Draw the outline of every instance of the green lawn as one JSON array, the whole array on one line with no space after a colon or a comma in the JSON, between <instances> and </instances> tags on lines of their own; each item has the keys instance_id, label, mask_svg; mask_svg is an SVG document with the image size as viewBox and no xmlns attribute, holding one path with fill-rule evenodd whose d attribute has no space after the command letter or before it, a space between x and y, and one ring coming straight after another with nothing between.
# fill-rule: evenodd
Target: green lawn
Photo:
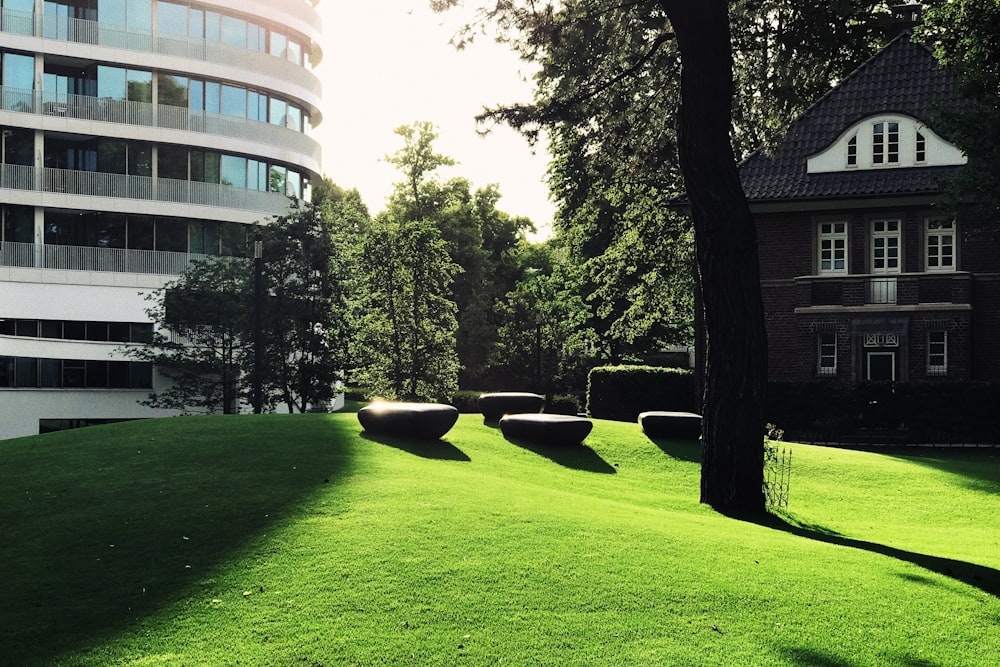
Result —
<instances>
[{"instance_id":1,"label":"green lawn","mask_svg":"<svg viewBox=\"0 0 1000 667\"><path fill-rule=\"evenodd\" d=\"M443 442L425 444L363 437L354 414L193 418L135 422L0 442L0 665L687 665L1000 666L1000 454L971 451L911 457L794 445L790 512L758 524L727 518L698 503L698 449L693 443L651 442L633 424L598 421L584 448L556 450L513 445L474 415L464 415Z\"/></svg>"}]
</instances>

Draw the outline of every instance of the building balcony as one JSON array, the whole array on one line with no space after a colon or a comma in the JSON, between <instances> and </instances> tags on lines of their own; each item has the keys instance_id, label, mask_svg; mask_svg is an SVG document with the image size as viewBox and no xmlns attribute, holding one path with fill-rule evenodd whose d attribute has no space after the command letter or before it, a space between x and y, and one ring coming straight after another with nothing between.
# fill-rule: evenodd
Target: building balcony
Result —
<instances>
[{"instance_id":1,"label":"building balcony","mask_svg":"<svg viewBox=\"0 0 1000 667\"><path fill-rule=\"evenodd\" d=\"M190 253L114 248L2 242L0 246L0 266L25 268L49 269L166 275L179 275L195 261L205 259L207 255Z\"/></svg>"},{"instance_id":2,"label":"building balcony","mask_svg":"<svg viewBox=\"0 0 1000 667\"><path fill-rule=\"evenodd\" d=\"M971 274L964 272L943 273L906 273L894 275L868 274L825 276L803 276L795 279L796 293L796 308L890 309L900 307L914 307L932 304L949 304L963 306L971 305Z\"/></svg>"},{"instance_id":3,"label":"building balcony","mask_svg":"<svg viewBox=\"0 0 1000 667\"><path fill-rule=\"evenodd\" d=\"M41 92L0 86L0 97L3 111L52 117L193 132L213 136L219 136L268 146L302 155L303 166L313 171L318 171L321 155L321 146L316 140L300 131L269 123L215 113L195 112L182 107L77 95L50 96Z\"/></svg>"},{"instance_id":4,"label":"building balcony","mask_svg":"<svg viewBox=\"0 0 1000 667\"><path fill-rule=\"evenodd\" d=\"M226 185L131 175L35 167L9 164L1 164L0 169L0 190L14 190L162 202L176 204L188 204L254 212L263 217L287 213L290 198L282 194L237 188Z\"/></svg>"},{"instance_id":5,"label":"building balcony","mask_svg":"<svg viewBox=\"0 0 1000 667\"><path fill-rule=\"evenodd\" d=\"M63 18L47 21L43 15L4 9L0 13L0 32L16 36L42 38L59 42L81 44L145 54L190 60L237 69L248 73L240 80L257 80L262 73L270 73L276 80L309 92L303 100L313 106L312 113L318 120L320 113L318 106L321 89L319 79L304 65L277 55L208 40L162 34L154 31L134 29L87 20Z\"/></svg>"}]
</instances>

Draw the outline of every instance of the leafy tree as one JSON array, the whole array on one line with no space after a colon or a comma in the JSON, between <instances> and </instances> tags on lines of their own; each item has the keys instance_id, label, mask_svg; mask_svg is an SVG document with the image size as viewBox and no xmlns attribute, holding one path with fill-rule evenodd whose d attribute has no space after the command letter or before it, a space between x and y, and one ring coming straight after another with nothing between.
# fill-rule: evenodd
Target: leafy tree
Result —
<instances>
[{"instance_id":1,"label":"leafy tree","mask_svg":"<svg viewBox=\"0 0 1000 667\"><path fill-rule=\"evenodd\" d=\"M418 122L397 129L396 133L403 138L404 146L386 159L398 167L404 176L389 199L389 211L395 220L424 220L432 223L439 231L451 261L462 269L454 277L449 295L457 307L456 349L461 367L460 382L468 387L480 383L487 371L488 360L497 342L496 304L513 285L511 252L525 231L534 228L526 218L514 218L496 209L501 194L495 184L474 191L468 179L456 177L443 182L434 174L438 168L455 164L451 158L434 152L434 142L438 136L429 122Z\"/></svg>"},{"instance_id":2,"label":"leafy tree","mask_svg":"<svg viewBox=\"0 0 1000 667\"><path fill-rule=\"evenodd\" d=\"M168 381L168 386L139 402L150 407L178 410L185 414L233 413L237 411L242 371L251 346L249 321L251 288L248 262L237 258L218 257L196 262L178 278L147 297L151 304L146 313L158 326L149 345L127 348L133 359L152 363Z\"/></svg>"},{"instance_id":3,"label":"leafy tree","mask_svg":"<svg viewBox=\"0 0 1000 667\"><path fill-rule=\"evenodd\" d=\"M267 298L261 298L266 369L261 369L265 395L269 406L281 401L289 412L301 412L330 400L334 394L334 386L347 362L347 289L344 269L345 247L334 240L339 226L324 216L320 208L310 204L295 204L289 213L255 229L255 234L262 243L262 283L260 288Z\"/></svg>"},{"instance_id":4,"label":"leafy tree","mask_svg":"<svg viewBox=\"0 0 1000 667\"><path fill-rule=\"evenodd\" d=\"M733 138L742 153L766 132L782 127L807 101L788 93L810 79L816 91L828 89L837 72L850 71L868 51L863 29L849 42L867 47L855 52L828 50L841 39L840 19L847 16L863 24L874 3L838 0L822 22L812 23L823 13L794 0L757 3L724 1L650 0L623 3L606 0L568 0L558 2L502 1L482 6L480 20L500 26L504 38L525 58L540 64L535 103L490 109L483 117L507 123L535 138L543 127L555 133L562 184L578 183L559 193L564 220L571 225L588 224L599 234L586 256L595 257L629 240L629 234L607 233L606 221L622 215L614 197L661 199L683 189L691 212L708 350L705 374L702 500L724 511L762 511L762 413L766 367L766 350L758 277L755 230L736 170ZM456 0L434 0L431 5L439 10L455 4ZM474 25L458 41L474 36ZM734 78L742 90L734 98ZM830 59L830 66L809 66Z\"/></svg>"},{"instance_id":5,"label":"leafy tree","mask_svg":"<svg viewBox=\"0 0 1000 667\"><path fill-rule=\"evenodd\" d=\"M452 281L459 268L451 261L437 228L428 221L395 220L389 212L374 218L363 238L356 259L359 283L354 321L355 331L352 346L352 358L357 365L351 380L369 388L382 397L410 400L442 400L450 397L457 388L458 360L455 352L456 306L448 297Z\"/></svg>"},{"instance_id":6,"label":"leafy tree","mask_svg":"<svg viewBox=\"0 0 1000 667\"><path fill-rule=\"evenodd\" d=\"M589 310L581 297L571 268L557 258L559 250L546 247L551 259L546 267L534 267L507 296L497 309L501 320L495 363L501 370L509 389L527 388L551 398L555 393L571 392L582 387L592 361L596 335L588 326Z\"/></svg>"},{"instance_id":7,"label":"leafy tree","mask_svg":"<svg viewBox=\"0 0 1000 667\"><path fill-rule=\"evenodd\" d=\"M963 104L940 110L939 118L944 133L968 155L968 168L961 170L952 184L953 208L960 202L974 203L973 214L993 219L1000 215L1000 87L1000 47L997 39L1000 29L1000 3L975 0L956 0L948 2L935 0L928 3L919 36L930 43L941 63L955 74L959 90L965 99Z\"/></svg>"}]
</instances>

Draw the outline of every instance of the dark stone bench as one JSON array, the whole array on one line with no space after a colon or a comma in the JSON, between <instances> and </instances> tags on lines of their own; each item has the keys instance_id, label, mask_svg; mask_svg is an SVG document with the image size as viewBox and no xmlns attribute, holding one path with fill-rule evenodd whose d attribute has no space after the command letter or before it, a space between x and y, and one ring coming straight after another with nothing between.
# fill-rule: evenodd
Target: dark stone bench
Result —
<instances>
[{"instance_id":1,"label":"dark stone bench","mask_svg":"<svg viewBox=\"0 0 1000 667\"><path fill-rule=\"evenodd\" d=\"M435 440L445 435L457 421L459 413L454 406L433 403L377 402L361 408L357 414L360 423L364 430L376 434Z\"/></svg>"},{"instance_id":2,"label":"dark stone bench","mask_svg":"<svg viewBox=\"0 0 1000 667\"><path fill-rule=\"evenodd\" d=\"M668 438L696 440L700 438L702 429L702 416L697 414L688 412L651 411L640 413L637 421L645 434L652 438Z\"/></svg>"},{"instance_id":3,"label":"dark stone bench","mask_svg":"<svg viewBox=\"0 0 1000 667\"><path fill-rule=\"evenodd\" d=\"M593 429L593 423L587 418L566 415L550 414L519 414L503 416L498 423L506 440L521 440L534 443L569 446L581 444Z\"/></svg>"},{"instance_id":4,"label":"dark stone bench","mask_svg":"<svg viewBox=\"0 0 1000 667\"><path fill-rule=\"evenodd\" d=\"M498 392L482 394L478 399L478 406L486 422L497 422L505 415L513 414L538 413L542 410L545 401L544 397L538 394L523 392Z\"/></svg>"}]
</instances>

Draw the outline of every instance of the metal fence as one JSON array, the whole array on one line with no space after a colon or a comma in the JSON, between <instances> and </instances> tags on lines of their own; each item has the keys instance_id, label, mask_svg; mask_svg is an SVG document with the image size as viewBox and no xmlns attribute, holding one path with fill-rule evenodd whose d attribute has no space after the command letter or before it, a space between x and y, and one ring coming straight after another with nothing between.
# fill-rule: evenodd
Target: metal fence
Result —
<instances>
[{"instance_id":1,"label":"metal fence","mask_svg":"<svg viewBox=\"0 0 1000 667\"><path fill-rule=\"evenodd\" d=\"M775 509L787 508L789 500L790 477L792 460L792 450L783 448L779 449L776 445L770 442L765 442L764 487L765 500L767 507Z\"/></svg>"}]
</instances>

